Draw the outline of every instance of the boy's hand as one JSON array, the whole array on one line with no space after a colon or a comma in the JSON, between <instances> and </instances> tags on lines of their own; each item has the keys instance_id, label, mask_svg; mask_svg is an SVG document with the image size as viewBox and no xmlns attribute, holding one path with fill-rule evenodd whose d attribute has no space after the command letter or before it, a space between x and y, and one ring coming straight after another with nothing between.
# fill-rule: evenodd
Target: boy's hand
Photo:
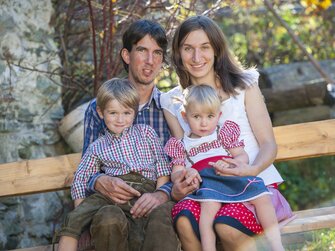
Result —
<instances>
[{"instance_id":1,"label":"boy's hand","mask_svg":"<svg viewBox=\"0 0 335 251\"><path fill-rule=\"evenodd\" d=\"M132 198L141 196L140 192L139 192L130 186L124 181L121 179L116 177L112 177L105 175L103 175L98 178L95 184L95 190L102 194L103 195L109 198L113 201L118 204L123 204L127 202L132 199Z\"/></svg>"}]
</instances>

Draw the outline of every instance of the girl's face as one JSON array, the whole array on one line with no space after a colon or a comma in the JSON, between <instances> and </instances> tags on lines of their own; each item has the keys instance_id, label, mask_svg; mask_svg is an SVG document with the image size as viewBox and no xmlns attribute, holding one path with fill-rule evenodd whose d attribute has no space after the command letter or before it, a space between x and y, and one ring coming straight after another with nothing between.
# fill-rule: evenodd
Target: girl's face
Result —
<instances>
[{"instance_id":1,"label":"girl's face","mask_svg":"<svg viewBox=\"0 0 335 251\"><path fill-rule=\"evenodd\" d=\"M124 106L116 100L115 99L108 102L104 110L101 110L98 106L97 109L98 113L100 117L100 118L104 119L104 121L108 129L112 132L118 136L127 128L129 128L133 123L135 116L135 112L132 108Z\"/></svg>"},{"instance_id":2,"label":"girl's face","mask_svg":"<svg viewBox=\"0 0 335 251\"><path fill-rule=\"evenodd\" d=\"M193 104L188 107L186 112L184 113L183 114L184 118L189 125L191 130L191 138L197 138L207 136L213 133L215 130L218 124L219 119L221 115L221 113L219 109L216 111L211 111L207 109L203 109L205 108L200 104Z\"/></svg>"},{"instance_id":3,"label":"girl's face","mask_svg":"<svg viewBox=\"0 0 335 251\"><path fill-rule=\"evenodd\" d=\"M183 64L190 76L193 84L208 83L214 83L215 79L214 64L214 50L209 41L207 34L201 29L190 32L187 36L185 40L181 45L180 50L181 57Z\"/></svg>"}]
</instances>

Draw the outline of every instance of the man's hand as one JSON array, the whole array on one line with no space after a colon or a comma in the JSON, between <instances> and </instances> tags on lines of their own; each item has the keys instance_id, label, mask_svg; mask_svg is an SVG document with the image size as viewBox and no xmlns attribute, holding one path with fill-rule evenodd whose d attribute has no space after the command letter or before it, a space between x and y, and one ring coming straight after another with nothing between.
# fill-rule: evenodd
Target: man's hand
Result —
<instances>
[{"instance_id":1,"label":"man's hand","mask_svg":"<svg viewBox=\"0 0 335 251\"><path fill-rule=\"evenodd\" d=\"M171 195L173 199L178 201L183 198L187 195L193 192L199 188L200 183L198 182L193 182L198 180L197 178L196 180L197 174L198 173L194 173L194 174L187 177L186 178L187 172L184 168L175 180L172 189Z\"/></svg>"},{"instance_id":2,"label":"man's hand","mask_svg":"<svg viewBox=\"0 0 335 251\"><path fill-rule=\"evenodd\" d=\"M145 193L136 201L134 205L130 211L134 218L140 218L144 216L148 216L153 209L169 200L168 199L168 197L164 192L158 191L157 192L151 193Z\"/></svg>"},{"instance_id":3,"label":"man's hand","mask_svg":"<svg viewBox=\"0 0 335 251\"><path fill-rule=\"evenodd\" d=\"M112 177L105 175L99 177L96 181L95 186L95 190L102 194L103 195L109 198L116 203L121 204L123 204L127 202L132 199L132 198L141 196L140 192L139 192L130 186L124 181L121 179L116 177Z\"/></svg>"}]
</instances>

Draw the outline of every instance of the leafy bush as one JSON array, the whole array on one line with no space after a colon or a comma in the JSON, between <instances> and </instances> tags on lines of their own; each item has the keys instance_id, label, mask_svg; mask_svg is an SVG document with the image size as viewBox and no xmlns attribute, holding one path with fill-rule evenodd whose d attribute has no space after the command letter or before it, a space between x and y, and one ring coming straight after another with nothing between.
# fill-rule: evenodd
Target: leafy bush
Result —
<instances>
[{"instance_id":1,"label":"leafy bush","mask_svg":"<svg viewBox=\"0 0 335 251\"><path fill-rule=\"evenodd\" d=\"M285 181L279 188L294 210L300 210L308 208L317 208L334 200L335 180L335 156L328 156L324 157L302 160L291 161L287 162L277 163L276 166L283 177Z\"/></svg>"}]
</instances>

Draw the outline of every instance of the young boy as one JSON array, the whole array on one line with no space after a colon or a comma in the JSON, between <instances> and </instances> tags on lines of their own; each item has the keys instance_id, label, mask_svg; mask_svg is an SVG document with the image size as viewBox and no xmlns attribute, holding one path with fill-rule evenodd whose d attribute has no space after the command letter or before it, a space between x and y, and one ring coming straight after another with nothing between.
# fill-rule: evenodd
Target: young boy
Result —
<instances>
[{"instance_id":1,"label":"young boy","mask_svg":"<svg viewBox=\"0 0 335 251\"><path fill-rule=\"evenodd\" d=\"M171 171L167 157L164 152L162 144L154 130L150 126L141 124L133 125L134 119L138 110L139 102L139 96L135 88L130 84L128 80L115 78L104 83L100 88L97 95L97 111L100 118L104 119L107 128L105 134L90 145L83 157L76 172L71 190L71 194L80 194L82 199L79 200L80 204L71 212L67 216L59 234L61 237L59 244L58 250L77 250L78 239L85 228L89 226L95 213L102 207L109 206L123 212L122 216L135 221L136 231L131 231L138 232L143 231L146 218L142 217L134 220L130 211L136 200L140 197L145 201L144 193L152 193L157 188L169 181L169 176ZM108 175L118 178L131 187L132 197L126 196L122 199L127 202L121 204L111 200L98 193L92 195L84 199L87 185L89 178L101 169ZM119 247L119 250L127 249L126 243ZM140 236L144 236L144 234L137 233Z\"/></svg>"}]
</instances>

